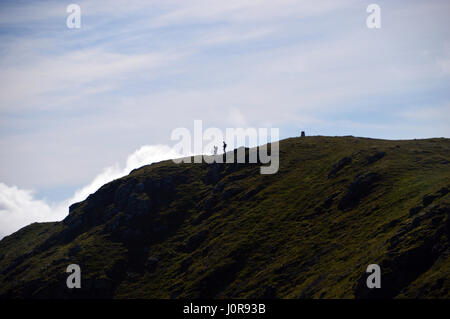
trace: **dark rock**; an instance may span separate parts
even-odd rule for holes
[[[151,201],[147,198],[142,198],[135,194],[133,194],[129,199],[126,207],[124,211],[128,214],[138,216],[142,216],[148,214],[152,206],[152,205]]]
[[[111,267],[105,270],[106,275],[110,278],[115,282],[117,282],[121,280],[125,277],[127,268],[127,261],[124,259],[117,259],[111,266]]]
[[[421,211],[423,207],[421,206],[416,206],[418,207],[411,208],[409,211],[409,216],[413,216],[417,214]]]
[[[211,163],[213,164],[210,164],[204,179],[204,183],[208,185],[210,184],[214,185],[215,184],[219,181],[220,177],[220,170],[221,166],[220,165],[216,163]]]
[[[248,200],[252,198],[261,191],[265,187],[262,185],[257,186],[257,187],[252,189],[245,193],[242,197],[243,200]]]
[[[103,216],[102,222],[105,223],[112,219],[115,216],[119,213],[119,209],[115,207],[108,207],[108,208]]]
[[[232,173],[236,172],[245,167],[245,164],[229,163],[226,164],[225,174],[228,175],[232,174]],[[236,156],[235,159],[236,161]]]
[[[242,190],[238,187],[234,186],[227,189],[223,192],[222,198],[225,200],[227,200],[236,195],[240,193],[241,191]]]
[[[78,208],[84,203],[82,202],[77,202],[79,203],[75,203],[69,206],[69,214],[71,213]]]
[[[150,179],[146,179],[144,183],[144,188],[147,193],[151,193],[159,189],[160,187],[160,185],[159,181],[155,181],[155,180],[148,178]]]
[[[442,216],[435,216],[437,217],[432,218],[431,222],[432,226],[436,227],[437,226],[441,223],[444,217]]]
[[[388,231],[394,227],[398,224],[399,224],[401,220],[399,219],[395,219],[389,222],[390,223],[385,224],[378,228],[377,233],[376,231],[375,235],[382,233],[384,233]]]
[[[337,173],[338,172],[347,165],[351,163],[352,159],[349,157],[344,157],[336,163],[334,164],[331,170],[328,175],[328,178],[330,178],[336,175]]]
[[[120,180],[115,180],[111,182],[102,186],[99,190],[94,193],[89,195],[86,200],[86,211],[90,213],[89,215],[100,215],[101,211],[99,211],[99,208],[104,208],[113,203],[116,191],[119,186],[121,182]]]
[[[170,299],[175,299],[179,297],[182,293],[183,291],[182,289],[178,289],[176,290],[172,292],[171,291]]]
[[[187,241],[184,248],[185,248],[185,251],[190,252],[196,249],[207,237],[209,233],[209,231],[207,230],[203,230],[198,233],[190,237]]]
[[[73,256],[77,254],[77,253],[81,251],[81,247],[78,245],[74,245],[76,246],[72,246],[68,251],[68,256]]]
[[[405,287],[432,266],[432,265],[439,255],[433,251],[433,240],[426,240],[417,243],[412,249],[400,250],[393,252],[388,252],[383,260],[379,264],[381,269],[382,281],[382,287],[379,289],[369,289],[366,284],[366,280],[369,274],[364,273],[359,280],[355,289],[355,298],[359,299],[386,298],[394,298]],[[405,240],[399,239],[398,242],[408,242]],[[408,232],[404,232],[401,237],[406,236]]]
[[[322,207],[326,209],[330,208],[333,203],[334,197],[336,195],[330,195],[332,196],[328,196],[325,200],[322,205]]]
[[[139,273],[137,273],[133,271],[127,271],[126,274],[125,273],[127,279],[132,282],[136,282],[139,278],[140,277]]]
[[[188,257],[183,260],[182,260],[180,264],[180,269],[178,270],[182,273],[186,272],[188,270],[192,263],[192,258],[190,257]]]
[[[369,173],[361,175],[357,175],[348,187],[346,194],[340,200],[338,205],[338,209],[342,210],[348,208],[356,206],[361,199],[369,194],[375,186],[375,184],[380,178],[379,174],[371,172],[373,173]]]
[[[122,221],[122,215],[115,215],[105,226],[105,231],[108,232],[113,232],[118,229],[121,225]]]
[[[311,299],[318,286],[326,277],[324,274],[321,274],[305,288],[304,289],[298,296],[297,298],[300,299]]]
[[[249,176],[247,175],[249,174],[234,174],[236,175],[232,175],[227,178],[226,181],[228,183],[239,180],[243,179]]]
[[[192,222],[194,225],[198,225],[199,224],[204,220],[208,218],[212,215],[213,212],[210,210],[209,210],[202,213]]]
[[[371,164],[383,158],[386,154],[385,152],[378,152],[372,156],[370,156],[367,158],[368,164]]]
[[[317,216],[317,215],[322,213],[323,211],[323,207],[321,206],[317,206],[319,207],[315,207],[314,210],[314,214],[311,215],[313,216],[306,216],[308,219],[308,217],[312,217]]]
[[[175,180],[173,176],[165,176],[161,181],[161,187],[165,192],[169,192],[173,190],[174,190],[175,186]]]
[[[438,196],[429,195],[425,195],[422,200],[423,206],[425,207],[432,203],[437,197]]]
[[[198,298],[213,298],[235,279],[238,273],[242,268],[245,265],[239,261],[235,260],[227,260],[227,261],[217,266],[208,272],[199,279],[195,285],[196,290],[199,292]]]
[[[83,221],[82,217],[78,216],[71,215],[71,216],[66,217],[63,222],[71,229],[76,229],[81,228],[82,224],[83,226]]]
[[[203,206],[206,211],[211,212],[212,208],[213,209],[217,202],[217,200],[216,196],[212,195],[209,195],[203,202]]]
[[[138,229],[124,228],[119,228],[115,233],[118,238],[125,243],[128,243],[137,241],[141,241],[143,237],[143,235],[142,231]]]
[[[437,192],[441,195],[439,196],[444,196],[448,194],[449,193],[449,189],[447,187],[443,187]]]
[[[119,187],[118,188],[115,193],[114,200],[115,204],[117,205],[119,209],[123,209],[127,206],[128,200],[135,186],[136,185],[132,182],[128,182],[123,184]]]
[[[15,259],[10,263],[8,265],[4,270],[3,268],[2,274],[5,275],[9,272],[13,270],[28,258],[32,256],[31,253],[25,253],[25,254],[20,256]]]
[[[424,273],[430,269],[435,262],[448,251],[448,226],[450,206],[441,207],[436,205],[417,215],[410,223],[403,225],[393,237],[388,242],[387,252],[381,261],[377,262],[380,266],[382,274],[382,287],[379,289],[371,289],[367,288],[366,283],[367,273],[362,275],[355,288],[355,298],[394,298],[406,287]],[[445,217],[447,217],[446,223],[442,223]]]
[[[224,189],[225,183],[223,183],[221,182],[214,186],[213,191],[215,193],[221,192]]]
[[[277,298],[277,294],[276,289],[272,284],[265,286],[258,289],[255,292],[248,296],[249,299],[273,299]]]
[[[133,191],[135,193],[140,193],[144,192],[145,188],[145,187],[144,183],[138,183],[135,187]]]

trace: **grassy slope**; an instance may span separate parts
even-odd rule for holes
[[[175,164],[169,161],[143,167],[120,180],[106,186],[115,190],[128,184],[135,185],[149,180],[160,182],[161,193],[149,191],[133,191],[137,200],[155,202],[148,215],[139,218],[137,224],[123,222],[127,215],[115,200],[99,206],[89,199],[72,213],[72,219],[86,220],[87,213],[110,216],[70,237],[57,237],[70,223],[33,224],[0,241],[0,296],[55,296],[65,284],[65,268],[70,263],[80,263],[88,296],[164,298],[183,297],[276,297],[352,298],[368,264],[379,263],[396,272],[403,271],[412,273],[390,297],[449,297],[449,280],[448,235],[434,234],[449,220],[448,213],[443,217],[427,218],[410,230],[416,216],[409,217],[409,210],[421,204],[424,195],[434,194],[443,187],[450,185],[450,141],[446,139],[392,141],[347,137],[308,137],[283,140],[280,145],[280,171],[274,175],[259,175],[259,165],[234,166],[226,163],[220,171],[220,180],[213,184],[204,183],[205,175],[212,166],[205,164]],[[376,172],[380,177],[372,191],[352,207],[341,210],[336,207],[358,173]],[[438,256],[416,273],[398,264],[398,260],[417,261],[417,247],[423,250],[430,238],[437,237],[442,247]],[[352,161],[331,178],[326,178],[333,165],[344,157],[350,157]],[[449,194],[436,199],[417,216],[421,216],[436,205],[450,207]],[[124,236],[124,229],[142,229],[144,224],[153,227],[137,237]],[[380,151],[387,152],[385,157],[369,165],[366,158]],[[389,241],[405,227],[409,232],[400,233],[400,244],[393,246]],[[107,227],[115,220],[119,224],[119,232]],[[155,265],[149,268],[148,256],[156,260]],[[163,224],[165,231],[154,230]]]

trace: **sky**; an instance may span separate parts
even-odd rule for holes
[[[296,136],[303,130],[309,135],[349,135],[389,139],[450,137],[450,5],[450,1],[272,0],[211,0],[19,1],[0,1],[0,238],[30,223],[63,219],[68,214],[68,205],[81,200],[107,182],[127,174],[130,170],[149,163],[175,157],[171,132],[178,127],[193,128],[194,120],[202,120],[204,127],[230,128],[241,127],[277,127],[281,138]],[[371,29],[366,26],[367,8],[373,2],[381,8],[381,28]],[[77,3],[81,9],[81,28],[67,28],[67,5]]]

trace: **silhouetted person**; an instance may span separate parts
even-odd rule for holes
[[[216,147],[215,145],[214,148],[213,154],[216,155],[217,155],[218,149],[217,145]]]
[[[225,142],[225,141],[223,141],[223,151],[225,154],[227,145]]]

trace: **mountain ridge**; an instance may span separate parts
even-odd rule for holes
[[[449,298],[449,290],[450,186],[450,140],[444,138],[395,141],[353,137],[335,137],[315,136],[280,140],[280,169],[276,175],[260,175],[258,163],[176,164],[169,160],[134,169],[129,175],[106,184],[82,202],[71,205],[69,215],[61,222],[31,224],[0,241],[0,297],[39,298],[345,298]],[[382,289],[369,290],[365,285],[366,266],[378,263],[382,270]],[[66,267],[74,262],[82,268],[82,289],[69,290],[66,286]]]

